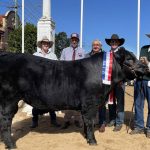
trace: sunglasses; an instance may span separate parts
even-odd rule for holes
[[[111,40],[110,43],[113,44],[119,44],[119,41],[117,40]]]

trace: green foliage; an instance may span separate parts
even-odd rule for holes
[[[37,49],[37,44],[36,46],[37,42],[37,27],[32,24],[28,23],[25,25],[25,52],[28,53],[33,54]]]
[[[8,42],[7,40],[8,44],[8,51],[15,52],[21,52],[22,46],[22,28],[20,27],[18,28],[13,31],[9,33],[8,38]]]
[[[36,51],[37,47],[36,45],[37,41],[37,27],[32,24],[28,23],[25,26],[25,53],[30,53],[32,54]],[[17,29],[16,29],[9,34],[8,39],[8,47],[9,51],[16,52],[21,52],[22,46],[22,28],[20,27]]]
[[[69,38],[67,38],[67,34],[65,32],[61,32],[55,35],[55,54],[56,54],[58,58],[60,58],[62,50],[70,45]]]
[[[28,23],[25,26],[25,53],[29,53],[33,54],[37,49],[37,44],[36,46],[37,40],[37,27],[32,24]],[[8,41],[8,47],[9,51],[16,52],[21,52],[22,46],[22,30],[20,26],[18,29],[16,29],[9,34]],[[55,35],[55,52],[58,58],[60,58],[61,52],[64,48],[68,47],[70,43],[69,40],[69,38],[67,38],[67,34],[65,32],[61,32]]]

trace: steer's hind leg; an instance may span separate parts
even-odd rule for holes
[[[87,133],[85,133],[87,141],[90,145],[96,145],[97,144],[94,133],[94,119],[91,119],[86,116],[88,115],[83,115],[83,119],[85,127],[84,128],[85,130],[83,131]]]
[[[16,148],[16,146],[12,139],[11,135],[11,131],[12,119],[15,113],[16,113],[17,107],[18,106],[14,107],[6,106],[4,108],[4,106],[0,108],[1,109],[0,112],[1,110],[0,118],[1,134],[3,142],[5,143],[7,149],[12,149]]]
[[[81,111],[83,123],[83,134],[85,135],[83,135],[87,140],[87,127],[84,120],[83,113]]]
[[[85,123],[84,124],[84,136],[87,140],[87,127]],[[83,120],[84,120],[84,119],[83,118]]]

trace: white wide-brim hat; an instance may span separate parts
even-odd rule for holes
[[[48,36],[44,36],[41,40],[37,42],[37,47],[41,48],[42,46],[42,42],[46,42],[49,43],[49,47],[50,49],[53,45],[53,41],[51,41],[46,37]]]

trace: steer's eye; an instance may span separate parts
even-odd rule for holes
[[[129,66],[131,66],[133,63],[133,61],[131,60],[126,60],[124,63]]]

